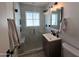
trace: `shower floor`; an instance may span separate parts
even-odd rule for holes
[[[33,39],[30,37],[25,39],[24,43],[22,43],[20,49],[18,50],[18,54],[21,54],[26,52],[27,51],[34,49],[40,48],[41,47],[42,49],[42,38],[43,40],[42,36],[42,34],[38,39],[34,38],[36,39],[33,38]]]

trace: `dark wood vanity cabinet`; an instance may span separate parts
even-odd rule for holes
[[[44,36],[43,39],[43,49],[46,57],[61,57],[61,39],[59,40],[51,41],[50,43]]]

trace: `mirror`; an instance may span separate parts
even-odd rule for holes
[[[61,10],[56,10],[58,11],[52,11],[51,16],[51,20],[50,18],[51,22],[51,27],[56,29],[60,29],[59,28],[61,17],[60,18],[61,12]]]
[[[64,7],[63,9],[64,5],[63,3],[57,3],[56,5],[52,5],[52,7],[48,9],[48,10],[45,14],[45,23],[46,27],[45,25],[46,32],[51,32],[49,31],[54,30],[57,31],[55,30],[59,31],[60,29],[60,23],[62,22],[63,16],[63,11]]]
[[[59,30],[60,28],[60,24],[62,20],[63,16],[63,7],[60,9],[55,10],[57,11],[52,11],[50,16],[51,16],[50,20],[51,28]]]
[[[56,36],[56,33],[58,38],[60,36],[58,35],[60,31],[60,23],[62,22],[63,16],[63,8],[59,9],[55,11],[52,11],[50,21],[51,19],[51,30],[52,34],[54,31]]]

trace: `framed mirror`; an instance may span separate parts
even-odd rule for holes
[[[50,21],[51,19],[50,25],[51,23],[51,28],[58,29],[56,30],[60,29],[60,24],[63,18],[63,8],[64,10],[63,6],[61,9],[57,9],[56,11],[52,11]]]

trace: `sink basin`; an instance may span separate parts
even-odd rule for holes
[[[52,41],[58,40],[62,39],[58,37],[58,38],[50,33],[46,33],[42,35],[47,39],[47,40],[51,42]]]

